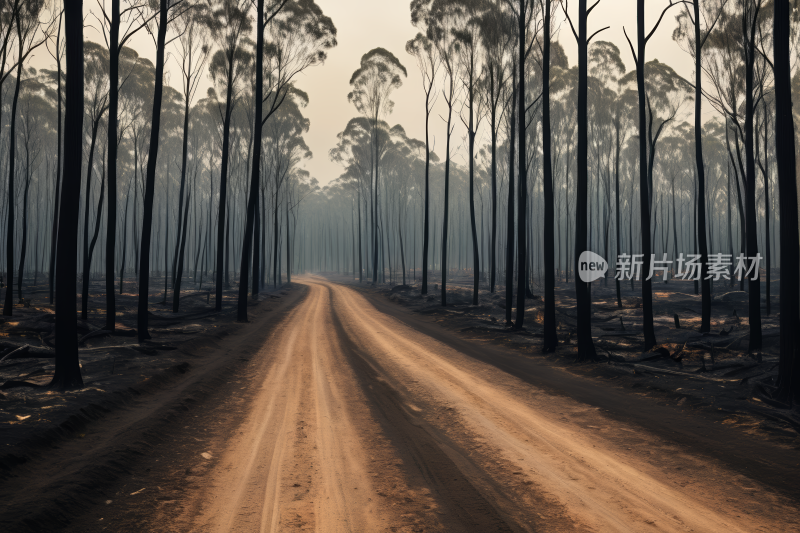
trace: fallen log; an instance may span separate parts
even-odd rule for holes
[[[27,352],[30,347],[30,346],[26,344],[26,345],[20,347],[12,350],[12,351],[5,355],[0,359],[0,363],[1,362],[8,358],[12,355],[16,353],[25,352]]]
[[[135,329],[116,329],[112,331],[104,329],[99,329],[88,333],[79,339],[79,345],[84,343],[88,339],[108,335],[118,337],[134,337],[138,334]]]
[[[695,374],[691,374],[684,372],[658,368],[645,365],[626,363],[617,363],[631,366],[636,370],[644,372],[660,373],[705,381],[732,383],[737,383],[741,381],[740,379],[734,379],[714,378]]]
[[[610,332],[604,333],[598,336],[597,339],[604,337],[639,337],[643,336],[643,333],[634,333],[622,331],[616,332]]]
[[[52,348],[39,347],[27,345],[21,345],[9,343],[0,343],[0,348],[4,348],[9,351],[3,356],[3,360],[7,360],[23,358],[55,358],[55,352]],[[20,350],[20,348],[27,348],[24,350]]]
[[[0,390],[7,390],[12,388],[23,387],[23,386],[35,388],[42,388],[46,386],[44,385],[37,384],[24,381],[14,380],[10,380],[5,382],[1,387],[0,385]]]

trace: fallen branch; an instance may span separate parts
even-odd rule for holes
[[[88,333],[79,339],[79,345],[84,343],[88,339],[100,336],[107,335],[122,337],[134,337],[137,333],[135,329],[116,329],[113,331],[105,329],[99,329]]]
[[[608,332],[598,336],[597,339],[604,337],[630,337],[634,338],[643,336],[643,333],[618,332]]]
[[[632,363],[616,363],[621,365],[631,366],[636,370],[647,372],[660,373],[679,376],[691,379],[706,381],[730,383],[737,383],[741,381],[738,379],[728,379],[707,377],[689,373],[664,369],[643,365]]]
[[[24,381],[10,380],[5,382],[1,387],[0,385],[0,390],[5,390],[13,388],[25,386],[35,388],[43,388],[45,385],[41,385]]]
[[[7,354],[0,359],[0,363],[1,362],[8,358],[12,355],[16,353],[23,352],[27,352],[30,347],[30,346],[26,344],[26,345],[20,347],[12,350],[12,351]]]

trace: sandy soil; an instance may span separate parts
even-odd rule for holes
[[[671,282],[654,285],[654,319],[658,347],[643,354],[641,290],[626,283],[622,285],[622,307],[618,307],[613,280],[606,287],[602,281],[592,286],[592,333],[599,360],[605,364],[576,364],[577,348],[575,340],[577,329],[574,285],[560,281],[555,288],[558,348],[551,354],[542,354],[544,301],[535,292],[526,302],[525,328],[513,331],[506,326],[505,287],[499,286],[494,294],[485,287],[480,290],[479,305],[472,305],[472,278],[463,274],[448,281],[448,307],[441,306],[440,293],[433,282],[427,295],[421,295],[419,280],[408,279],[408,285],[356,283],[351,276],[330,273],[327,278],[354,288],[380,307],[388,303],[402,305],[416,319],[415,324],[436,323],[457,336],[508,348],[527,359],[531,358],[542,364],[553,364],[575,374],[604,380],[610,387],[624,387],[685,409],[704,410],[707,418],[725,414],[728,423],[782,445],[800,448],[800,412],[775,400],[773,395],[778,377],[779,329],[779,305],[772,296],[772,314],[767,314],[766,297],[762,296],[763,349],[756,353],[749,353],[748,293],[736,290],[728,284],[715,284],[712,294],[711,332],[700,333],[700,296],[694,293],[692,282]],[[405,320],[409,315],[380,308]],[[773,277],[773,295],[779,288],[779,281]]]
[[[474,360],[380,312],[352,289],[309,277],[310,293],[262,348],[273,356],[245,423],[213,453],[220,457],[173,526],[178,531],[287,531],[309,529],[320,531],[438,530],[657,531],[788,531],[798,528],[795,505],[744,477],[603,415],[596,409],[567,398],[550,395],[487,365]],[[381,431],[399,410],[402,417],[428,434],[439,453],[419,444],[413,464],[404,463],[402,443]],[[442,478],[447,466],[454,467],[472,488],[454,486]],[[391,402],[371,402],[378,387],[394,397]]]
[[[443,334],[408,324],[354,289],[313,276],[294,280],[308,288],[305,296],[273,329],[264,331],[267,319],[256,319],[233,349],[249,353],[243,368],[202,401],[175,415],[159,440],[66,529],[73,531],[196,531],[219,532],[286,531],[626,531],[767,532],[800,530],[796,499],[704,452],[612,415],[642,401],[642,412],[659,425],[648,399],[620,392],[605,397],[608,410],[535,384],[471,354],[483,350],[476,342],[461,350]],[[754,460],[774,468],[782,460],[790,477],[796,466],[788,450],[771,458],[768,446]],[[554,379],[589,392],[603,387],[564,372]],[[678,423],[665,417],[664,424],[698,425],[704,420],[686,415]],[[752,454],[752,443],[742,434],[742,446]],[[725,433],[697,429],[715,439]]]

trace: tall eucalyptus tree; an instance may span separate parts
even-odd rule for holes
[[[423,241],[421,294],[427,294],[428,288],[429,246],[430,236],[430,169],[431,159],[430,136],[430,115],[437,99],[437,95],[434,89],[438,72],[441,64],[437,49],[429,38],[419,32],[416,37],[406,42],[406,52],[415,57],[422,77],[425,100],[425,140],[426,146],[424,206],[423,213]],[[424,18],[413,8],[420,5],[421,1],[417,0],[412,3],[412,23],[416,26],[423,23]]]
[[[453,111],[458,95],[457,81],[460,76],[460,63],[457,56],[459,44],[456,34],[459,20],[462,16],[460,7],[449,0],[434,0],[426,16],[426,23],[428,30],[428,36],[435,45],[443,66],[447,81],[444,86],[442,92],[443,99],[447,108],[446,129],[445,165],[444,178],[443,211],[440,267],[441,271],[441,306],[447,306],[448,252],[450,194],[451,148],[451,139],[454,128],[453,121]]]
[[[480,255],[475,213],[475,190],[474,167],[476,134],[483,116],[482,105],[484,101],[480,94],[480,88],[483,84],[482,73],[484,66],[481,33],[481,22],[486,10],[486,3],[480,0],[463,1],[464,7],[460,22],[454,32],[459,44],[459,55],[458,60],[461,64],[462,78],[461,82],[464,93],[464,101],[468,117],[460,116],[467,131],[469,186],[469,204],[473,257],[473,305],[478,305],[480,277]]]
[[[553,175],[551,145],[551,44],[553,33],[552,14],[553,0],[542,0],[544,14],[542,46],[542,130],[544,213],[544,248],[543,252],[545,276],[545,304],[543,324],[544,328],[542,349],[545,353],[554,351],[558,345],[557,328],[555,313],[555,216]]]
[[[64,159],[64,189],[60,199],[61,204],[57,250],[57,286],[56,313],[58,317],[55,327],[55,370],[50,387],[61,391],[83,387],[75,326],[77,318],[75,283],[77,275],[77,255],[80,193],[84,91],[83,60],[83,11],[82,0],[75,0],[66,4],[64,10],[64,24],[66,47],[66,60],[68,76],[66,83],[66,109],[64,129],[65,136]]]
[[[55,19],[47,27],[41,24],[39,18],[45,11],[45,0],[27,0],[19,4],[19,0],[14,0],[7,5],[10,11],[11,20],[6,24],[13,24],[15,31],[14,43],[17,49],[14,67],[16,71],[9,124],[8,177],[8,194],[9,202],[6,243],[7,247],[6,253],[8,282],[3,309],[3,314],[8,316],[12,315],[13,305],[13,291],[12,274],[14,270],[14,227],[15,215],[14,210],[16,163],[16,123],[20,89],[25,72],[24,67],[25,62],[36,49],[48,41],[53,30]],[[8,70],[6,76],[12,71]]]
[[[518,177],[519,191],[517,197],[518,206],[517,217],[517,287],[516,320],[513,327],[518,330],[524,327],[525,302],[528,288],[527,242],[528,234],[528,214],[527,210],[528,192],[528,175],[527,136],[528,114],[535,101],[528,105],[526,85],[527,73],[527,60],[533,50],[535,40],[534,35],[538,32],[538,28],[530,28],[536,16],[537,6],[533,0],[505,0],[513,14],[517,28],[517,63],[518,75],[517,102],[518,139],[517,147],[518,153]]]
[[[672,2],[663,9],[656,23],[648,33],[645,27],[645,0],[637,0],[637,46],[636,50],[625,32],[635,64],[639,106],[638,114],[639,152],[640,221],[641,225],[643,258],[642,295],[644,344],[645,350],[651,350],[656,344],[653,315],[652,294],[652,281],[649,274],[652,267],[651,218],[651,199],[652,189],[649,183],[648,162],[648,140],[647,101],[648,97],[646,87],[646,46],[658,28],[664,16],[671,7],[679,5]]]
[[[63,85],[62,80],[63,76],[62,65],[64,58],[65,43],[62,32],[63,22],[63,9],[59,14],[55,33],[52,37],[54,41],[52,50],[49,41],[46,46],[49,53],[56,63],[56,70],[52,72],[46,72],[56,84],[57,115],[57,151],[55,167],[55,190],[54,195],[50,253],[48,278],[49,284],[49,294],[51,305],[54,301],[55,293],[55,268],[59,213],[61,181],[62,175],[62,120],[63,104],[62,89]]]
[[[149,296],[151,243],[156,170],[157,166],[159,149],[159,136],[161,132],[162,104],[164,89],[164,69],[167,27],[170,21],[181,14],[181,9],[186,9],[182,4],[183,0],[159,0],[158,8],[159,14],[156,24],[156,38],[155,87],[152,108],[151,131],[144,191],[141,242],[141,248],[139,256],[139,285],[137,321],[137,334],[140,341],[151,338],[148,331],[148,312]]]
[[[391,52],[383,48],[376,48],[362,55],[360,66],[351,76],[350,83],[353,89],[348,95],[348,99],[360,113],[371,120],[373,125],[373,174],[371,191],[374,195],[371,213],[372,220],[373,284],[378,283],[378,227],[380,214],[378,210],[380,151],[378,126],[380,118],[391,113],[394,104],[390,97],[392,92],[402,85],[402,77],[407,77],[407,70]]]
[[[701,267],[701,332],[709,332],[711,322],[711,284],[707,277],[707,270],[708,247],[706,231],[706,172],[703,151],[702,120],[703,78],[703,47],[722,16],[728,0],[688,0],[683,3],[684,11],[678,15],[678,26],[673,33],[673,38],[687,48],[694,61],[695,77],[694,85],[695,91],[695,119],[694,123],[695,145],[695,161],[698,183],[697,213],[698,227],[703,230],[698,232],[698,242]]]
[[[223,277],[225,272],[226,224],[226,217],[228,186],[231,117],[242,79],[245,78],[252,58],[243,47],[243,40],[251,29],[252,22],[248,12],[249,0],[206,0],[208,4],[208,15],[205,20],[211,36],[218,48],[212,57],[209,68],[212,79],[223,88],[225,96],[224,106],[220,113],[223,118],[222,133],[222,151],[221,155],[216,260],[215,295],[215,310],[221,311],[222,307]]]
[[[252,245],[258,241],[253,239],[258,199],[263,126],[282,106],[291,93],[298,94],[294,87],[294,82],[298,75],[308,68],[323,63],[327,56],[327,51],[336,46],[336,29],[331,19],[327,17],[313,0],[271,0],[265,11],[264,0],[258,0],[256,56],[255,107],[256,126],[253,138],[253,164],[246,215],[246,221],[240,275],[238,310],[238,320],[247,321],[247,302],[248,276]],[[253,255],[253,296],[257,295],[258,249]],[[265,45],[263,31],[268,31],[267,47]]]
[[[796,171],[795,130],[793,111],[791,72],[791,9],[789,0],[775,0],[773,24],[776,121],[775,125],[775,141],[780,203],[780,270],[781,274],[780,295],[780,344],[779,373],[777,397],[789,403],[800,400],[800,357],[797,325],[800,314],[797,295],[800,288],[800,235],[798,231],[798,209]]]
[[[127,8],[121,9],[122,0],[110,0],[110,14],[106,9],[104,2],[97,2],[97,8],[100,14],[93,14],[102,29],[104,40],[109,52],[109,101],[107,137],[107,180],[108,184],[105,265],[106,301],[106,320],[105,329],[114,331],[116,327],[116,302],[114,288],[117,228],[117,204],[118,196],[117,181],[119,137],[119,124],[120,58],[126,43],[137,33],[148,25],[158,12],[148,16],[141,17],[142,3],[136,0],[129,0]]]
[[[87,162],[84,209],[83,248],[83,268],[81,310],[82,319],[86,320],[88,316],[88,308],[90,276],[89,235],[89,220],[91,196],[91,183],[94,155],[99,128],[102,120],[108,109],[108,97],[109,93],[108,78],[108,52],[106,48],[90,41],[84,44],[85,63],[84,72],[85,79],[84,86],[88,93],[89,105],[88,109],[90,130],[90,144]]]
[[[507,55],[514,41],[513,23],[500,4],[489,3],[482,20],[482,33],[486,54],[485,95],[487,111],[489,115],[489,127],[491,139],[491,231],[489,259],[490,263],[490,292],[494,293],[497,275],[498,188],[497,183],[498,158],[497,154],[499,130],[502,122],[502,102],[505,86],[510,76],[509,68],[507,66]]]
[[[743,57],[745,65],[745,101],[744,112],[745,116],[744,133],[746,174],[745,193],[746,251],[746,256],[752,260],[758,256],[758,242],[756,200],[756,173],[754,143],[754,120],[756,101],[755,63],[760,52],[759,47],[762,40],[760,22],[762,10],[766,9],[767,0],[741,0],[741,13]],[[752,353],[761,350],[763,341],[761,323],[761,283],[760,274],[758,269],[748,281],[749,302],[748,319],[750,330],[748,350]]]
[[[599,0],[588,9],[586,0],[579,0],[578,15],[578,31],[574,28],[571,18],[567,15],[570,27],[578,45],[577,127],[578,136],[577,147],[577,163],[574,265],[578,321],[577,328],[578,352],[578,360],[595,359],[597,356],[591,333],[591,313],[588,283],[584,282],[578,274],[580,255],[587,250],[588,208],[588,50],[591,40],[606,28],[595,31],[592,35],[588,35],[588,17],[599,4]]]
[[[208,37],[204,30],[202,23],[206,6],[202,4],[194,4],[185,10],[180,18],[176,19],[178,37],[176,41],[177,55],[180,70],[183,95],[183,117],[181,163],[181,173],[178,210],[178,235],[184,234],[183,238],[176,239],[175,262],[173,266],[173,312],[179,312],[186,229],[181,220],[187,218],[183,215],[188,158],[189,131],[191,104],[199,87],[200,77],[210,52]],[[185,208],[188,214],[189,204],[187,199]]]

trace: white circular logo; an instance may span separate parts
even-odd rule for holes
[[[605,274],[608,270],[608,264],[605,259],[591,251],[584,251],[579,258],[578,268],[580,279],[585,282],[589,283],[598,279],[605,277]]]

